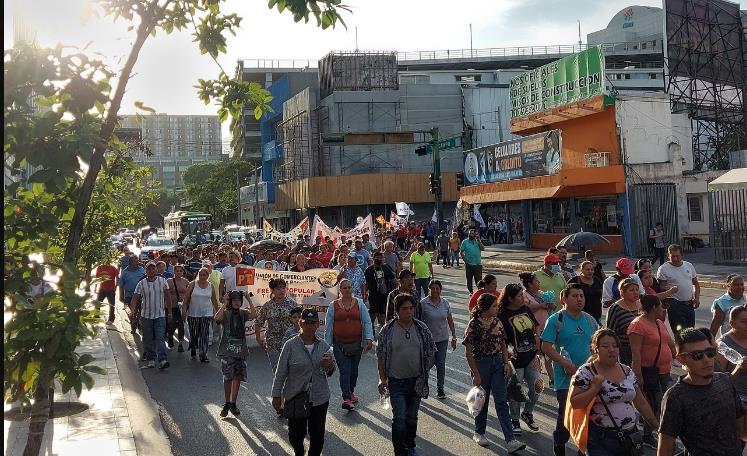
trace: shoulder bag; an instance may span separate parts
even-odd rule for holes
[[[575,386],[572,380],[570,387],[564,413],[564,425],[569,432],[571,438],[578,448],[580,452],[585,454],[588,447],[588,431],[590,419],[590,413],[596,401],[596,396],[583,408],[576,409],[572,407],[570,398],[574,392]]]
[[[660,387],[658,367],[657,367],[661,349],[662,341],[662,335],[658,320],[656,320],[655,323],[657,327],[657,331],[659,336],[659,341],[656,356],[652,366],[646,367],[641,366],[641,373],[644,389],[653,392],[659,392]]]
[[[634,427],[632,431],[626,431],[619,427],[614,417],[611,413],[601,394],[601,389],[597,396],[604,407],[606,413],[612,422],[621,447],[625,453],[631,456],[644,456],[643,441],[643,433]],[[596,376],[597,372],[592,363],[590,366],[593,372]],[[621,364],[618,364],[626,377],[628,376]]]
[[[313,363],[313,359],[304,346],[303,350],[309,357],[312,364],[312,373],[309,380],[299,393],[289,399],[286,399],[283,406],[283,416],[288,419],[305,419],[309,418],[312,404],[311,399],[311,392],[313,381],[313,372],[314,368]],[[315,344],[314,350],[316,347],[316,342]]]

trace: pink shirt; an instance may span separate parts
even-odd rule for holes
[[[641,367],[649,367],[653,365],[660,342],[661,348],[657,365],[660,374],[666,374],[670,373],[673,356],[669,344],[670,336],[664,323],[657,319],[656,321],[658,328],[653,324],[644,318],[640,316],[632,321],[628,327],[628,335],[633,334],[637,334],[643,337],[641,349]]]
[[[544,308],[544,304],[540,302],[528,292],[524,291],[525,303],[530,309],[533,309],[533,314],[538,323],[540,328],[544,329],[546,321],[549,317],[548,311]],[[541,306],[541,308],[537,308],[537,306]]]

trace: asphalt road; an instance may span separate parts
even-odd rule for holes
[[[287,426],[276,415],[270,404],[271,372],[266,355],[258,348],[251,349],[248,365],[248,382],[242,385],[238,401],[241,417],[221,419],[218,415],[224,401],[220,365],[213,354],[217,348],[216,343],[211,347],[210,364],[190,360],[188,352],[180,353],[174,350],[168,354],[171,366],[166,372],[150,369],[141,371],[153,398],[158,404],[165,431],[168,435],[174,455],[275,455],[292,454],[287,438]],[[421,402],[417,444],[421,455],[506,454],[503,439],[492,405],[486,435],[491,442],[490,448],[481,448],[472,441],[473,420],[467,411],[464,398],[471,385],[469,371],[461,345],[447,356],[446,400],[431,397]],[[357,393],[361,400],[358,408],[351,412],[342,410],[339,384],[337,373],[329,379],[332,395],[327,421],[324,453],[331,455],[376,455],[392,454],[390,436],[391,412],[383,410],[379,404],[375,356],[372,352],[365,355],[361,362]],[[536,434],[525,433],[520,439],[528,445],[521,454],[552,455],[552,432],[555,421],[556,404],[553,392],[546,387],[533,414],[542,429]],[[466,304],[467,293],[462,269],[446,269],[434,265],[435,276],[444,283],[443,295],[451,303],[458,335],[462,335],[468,320]],[[701,309],[696,312],[697,324],[707,326],[710,321],[709,306],[713,299],[722,294],[722,290],[704,289]],[[517,281],[515,272],[497,272],[500,287],[511,281]],[[435,389],[435,369],[433,369],[431,383],[433,394]],[[567,453],[575,455],[569,443]]]

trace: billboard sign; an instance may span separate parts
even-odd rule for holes
[[[470,185],[489,183],[539,176],[556,174],[561,168],[560,154],[562,143],[560,130],[553,130],[497,144],[470,150],[464,152],[463,161],[465,184]]]
[[[511,79],[510,85],[511,119],[520,118],[604,94],[605,90],[604,56],[601,47],[596,46],[576,54],[568,56],[556,61],[526,72]]]

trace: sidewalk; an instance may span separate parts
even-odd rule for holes
[[[486,247],[482,254],[484,267],[490,269],[503,269],[519,271],[534,271],[540,268],[542,264],[542,259],[547,251],[543,250],[526,249],[523,245],[513,244],[495,244]],[[685,252],[685,260],[693,264],[697,272],[701,286],[713,288],[723,288],[726,276],[731,273],[738,272],[736,266],[722,266],[712,264],[713,258],[713,251],[709,248],[702,248],[695,252]],[[608,275],[614,273],[614,264],[621,255],[608,253],[597,253],[598,258]],[[576,252],[569,252],[569,263],[576,266],[580,263]],[[658,268],[658,263],[653,268]]]
[[[92,375],[96,384],[91,390],[83,389],[79,398],[73,390],[63,395],[58,389],[55,395],[55,418],[47,422],[40,456],[80,456],[84,455],[107,456],[148,456],[156,454],[170,454],[167,437],[161,427],[155,404],[151,404],[151,411],[143,409],[143,401],[152,402],[149,393],[146,398],[131,374],[125,348],[124,354],[117,344],[124,343],[116,327],[100,324],[95,338],[83,341],[78,350],[79,354],[88,353],[96,358],[95,364],[107,369],[108,375]],[[22,456],[28,433],[28,420],[11,422],[6,415],[4,422],[4,455],[9,456]],[[141,440],[148,442],[159,439],[159,433],[163,441],[154,446],[143,446]],[[140,430],[143,420],[152,428],[145,436]],[[5,412],[12,408],[6,403]],[[120,373],[126,380],[124,385]],[[142,382],[139,372],[135,372]]]

